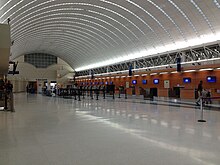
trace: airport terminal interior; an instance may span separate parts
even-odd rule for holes
[[[0,165],[135,165],[220,165],[220,16],[220,0],[0,0]]]

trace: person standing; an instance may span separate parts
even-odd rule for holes
[[[13,86],[9,80],[8,80],[5,86],[6,90],[6,91],[8,94],[12,92],[13,90]]]
[[[14,105],[13,90],[13,86],[9,80],[8,80],[5,86],[7,95],[8,95],[8,97],[10,104],[10,108],[12,112],[15,112]]]
[[[199,103],[202,96],[203,86],[203,81],[200,81],[200,84],[199,82],[197,90],[198,94],[198,99],[196,101],[196,105],[201,105]]]

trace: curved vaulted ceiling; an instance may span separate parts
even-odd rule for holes
[[[155,54],[210,42],[218,41],[220,38],[220,0],[0,0],[0,23],[7,23],[7,19],[10,18],[11,32],[11,37],[14,42],[12,49],[12,59],[27,53],[31,53],[42,52],[55,55],[69,63],[72,67],[78,71],[115,63],[127,60]]]

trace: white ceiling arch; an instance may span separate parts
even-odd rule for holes
[[[75,70],[79,71],[116,63],[142,57],[177,49],[198,45],[210,42],[218,42],[220,38],[220,0],[130,0],[41,0],[0,0],[0,23],[7,23],[7,19],[10,18],[11,32],[12,40],[14,40],[14,44],[12,48],[12,59],[24,54],[42,52],[52,54],[57,56],[69,63]]]

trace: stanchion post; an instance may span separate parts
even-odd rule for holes
[[[82,93],[83,99],[85,99],[85,95],[84,97],[85,93],[85,89],[82,89]]]
[[[78,90],[78,101],[81,101],[80,97],[80,93],[81,93],[79,88]]]
[[[103,99],[105,99],[105,88],[103,88]]]
[[[5,103],[4,110],[7,110],[8,109],[7,102],[8,97],[6,91],[5,93]]]
[[[201,119],[198,120],[198,122],[205,122],[207,121],[203,119],[203,98],[201,96],[200,101],[200,105],[201,115]]]
[[[121,92],[120,88],[119,91],[119,97],[117,98],[122,98],[120,96]]]
[[[96,100],[98,100],[99,92],[97,88],[96,91]]]
[[[15,112],[14,105],[14,99],[13,92],[10,92],[10,106],[11,112]]]
[[[91,88],[91,94],[90,92],[91,96],[91,99],[93,99],[93,90]]]
[[[114,97],[115,93],[113,90],[113,99],[115,99],[115,95]]]
[[[77,95],[76,90],[77,89],[74,89],[75,93],[74,91],[74,99],[77,100],[76,95]]]
[[[125,88],[125,99],[127,99],[127,92]]]

